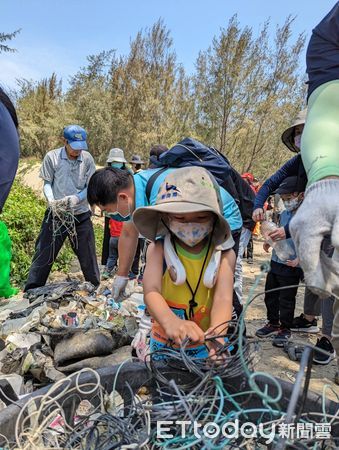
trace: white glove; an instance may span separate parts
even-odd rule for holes
[[[65,200],[67,200],[69,208],[75,208],[80,202],[80,200],[78,196],[76,195],[65,196]]]
[[[151,330],[152,326],[151,317],[148,315],[144,314],[141,319],[139,325],[139,329],[136,334],[131,344],[131,345],[136,351],[138,358],[142,361],[144,361],[146,356],[149,352],[149,347],[147,344],[147,337]]]
[[[339,288],[339,261],[335,257],[331,259],[324,254],[321,250],[321,244],[325,235],[331,235],[331,240],[337,254],[339,250],[339,179],[324,179],[313,184],[305,191],[305,199],[293,218],[290,223],[290,232],[296,246],[298,256],[300,260],[300,264],[304,272],[306,284],[311,288],[316,287],[328,293],[337,292]],[[323,296],[329,296],[322,292],[316,291],[317,294]]]
[[[120,302],[124,299],[125,293],[125,289],[129,280],[128,277],[121,276],[117,275],[114,280],[112,286],[112,297],[116,302]]]

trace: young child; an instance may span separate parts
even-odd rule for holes
[[[232,303],[235,256],[229,225],[222,215],[222,205],[219,193],[219,186],[209,172],[201,167],[176,169],[167,176],[160,188],[155,206],[138,208],[133,215],[134,222],[140,233],[153,242],[148,249],[146,266],[144,276],[144,288],[145,302],[152,319],[150,346],[151,353],[166,347],[179,348],[186,336],[191,340],[186,349],[189,356],[204,358],[208,356],[215,357],[216,352],[225,341],[223,337],[209,341],[205,341],[206,336],[226,335],[227,323],[232,317]]]
[[[102,279],[107,279],[113,275],[117,265],[118,259],[118,246],[119,238],[121,234],[123,224],[110,218],[109,221],[110,238],[109,241],[109,254],[106,265],[104,273],[102,275]]]
[[[303,273],[299,265],[299,261],[296,254],[289,260],[280,260],[274,248],[272,252],[271,267],[266,279],[265,291],[278,288],[285,288],[288,286],[297,286],[287,289],[283,289],[272,292],[266,292],[264,300],[266,305],[268,322],[264,327],[257,330],[256,335],[262,338],[275,334],[273,341],[273,345],[281,348],[291,335],[290,329],[292,325],[293,321],[297,290],[299,282],[303,277]],[[297,186],[297,176],[286,177],[280,185],[276,192],[281,196],[285,209],[280,216],[280,227],[286,227],[301,204],[304,196],[304,192],[296,192]],[[289,243],[291,249],[295,250],[293,242],[291,238],[285,240]],[[264,244],[264,249],[267,253],[270,246],[266,241]]]

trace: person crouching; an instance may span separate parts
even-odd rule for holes
[[[203,358],[209,357],[216,358],[219,348],[224,345],[228,322],[232,319],[232,303],[235,254],[232,249],[233,241],[229,226],[222,214],[222,204],[219,193],[219,187],[212,175],[202,167],[176,169],[166,177],[159,190],[155,206],[137,208],[133,215],[133,220],[140,233],[153,242],[148,249],[146,266],[144,276],[144,292],[147,309],[152,319],[150,346],[150,353],[166,348],[178,349],[188,337],[190,342],[185,348],[188,356]],[[220,336],[206,342],[207,336]]]

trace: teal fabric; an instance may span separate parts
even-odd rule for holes
[[[171,168],[161,173],[157,179],[156,179],[151,192],[150,199],[150,203],[148,203],[146,196],[146,185],[151,176],[160,169],[148,169],[140,172],[134,175],[135,193],[135,208],[147,206],[155,204],[157,196],[160,186],[165,179],[167,175],[175,169]],[[221,187],[220,189],[220,193],[223,203],[223,214],[226,220],[227,220],[232,231],[238,230],[242,228],[242,220],[240,211],[234,199],[226,190]]]

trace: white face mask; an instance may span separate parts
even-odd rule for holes
[[[183,242],[190,247],[193,247],[199,243],[207,236],[210,234],[213,228],[213,219],[207,222],[199,223],[190,222],[192,223],[185,223],[174,220],[170,220],[168,226],[171,231],[179,240]]]
[[[302,199],[301,201],[299,198],[296,198],[292,199],[283,201],[285,208],[288,211],[293,211],[298,208],[301,203]]]
[[[294,139],[294,143],[297,148],[300,149],[301,147],[301,134],[297,134],[299,135],[295,135]]]

